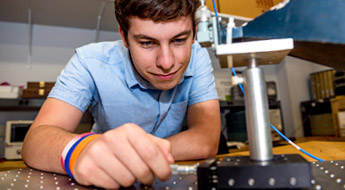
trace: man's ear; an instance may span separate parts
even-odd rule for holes
[[[118,29],[120,33],[121,37],[122,40],[125,47],[128,48],[129,47],[124,33],[121,27],[119,25]]]
[[[194,37],[193,38],[193,44],[195,42],[198,29],[198,27],[199,26],[195,25]]]

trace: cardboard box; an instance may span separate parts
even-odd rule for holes
[[[49,94],[52,88],[54,87],[55,83],[56,82],[49,82],[41,81],[39,82],[27,82],[27,88],[25,89],[23,89],[22,98],[46,98]]]
[[[332,113],[332,115],[334,123],[335,135],[338,137],[345,137],[345,100],[345,96],[336,96],[335,98],[331,99]]]
[[[310,118],[311,132],[312,136],[328,136],[333,135],[335,134],[335,130],[333,124],[332,114],[330,113],[324,113],[326,114],[321,114],[311,115]]]
[[[345,111],[339,111],[338,114],[338,126],[339,128],[338,127],[339,136],[341,137],[345,137]]]
[[[55,82],[49,82],[42,81],[38,82],[27,82],[27,88],[30,89],[28,88],[36,89],[40,88],[41,89],[49,89],[53,88],[53,87],[55,84]]]
[[[46,98],[49,94],[51,90],[52,89],[23,89],[22,98]]]

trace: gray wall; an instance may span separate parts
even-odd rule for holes
[[[47,26],[37,25],[33,25],[33,37],[32,60],[31,68],[29,68],[28,59],[28,51],[29,53],[28,43],[29,39],[28,34],[28,28],[26,24],[4,22],[0,22],[0,82],[7,81],[14,85],[25,85],[27,81],[55,81],[61,70],[73,54],[75,48],[92,42],[96,33],[92,30]],[[100,32],[100,41],[120,39],[119,33],[104,32]]]
[[[275,67],[275,75],[277,80],[278,92],[280,94],[280,98],[282,107],[284,123],[285,130],[287,137],[303,137],[303,125],[301,117],[300,104],[302,101],[306,101],[310,100],[309,88],[308,81],[310,72],[311,73],[323,70],[330,69],[327,67],[306,61],[296,58],[288,56],[283,62]]]

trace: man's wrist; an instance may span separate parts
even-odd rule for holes
[[[73,169],[76,161],[82,151],[87,145],[88,144],[99,136],[99,134],[93,133],[84,133],[82,134],[77,136],[70,141],[65,147],[62,153],[61,158],[61,165],[65,172],[72,178],[74,178],[73,173]]]

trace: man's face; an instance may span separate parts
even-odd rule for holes
[[[186,17],[183,16],[173,20],[164,22],[155,22],[150,19],[142,19],[138,17],[129,17],[128,44],[125,40],[123,32],[120,28],[123,42],[128,49],[129,48],[134,66],[139,74],[156,88],[162,90],[167,90],[176,86],[188,66],[191,55],[192,45],[194,41],[192,20],[190,16]]]

